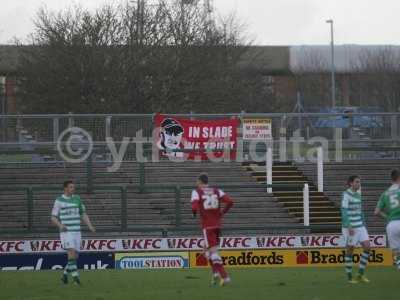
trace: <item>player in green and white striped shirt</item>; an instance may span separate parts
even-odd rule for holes
[[[62,282],[66,284],[68,283],[68,274],[71,274],[74,282],[80,284],[79,274],[77,268],[78,253],[81,247],[81,218],[93,233],[95,230],[87,214],[84,206],[79,196],[74,194],[75,190],[74,182],[70,181],[65,181],[63,185],[65,193],[56,199],[52,211],[52,215],[51,219],[53,224],[57,226],[60,232],[60,238],[63,249],[67,250],[68,262],[63,273]]]
[[[377,207],[374,214],[382,216],[388,223],[386,228],[389,244],[395,258],[396,266],[400,270],[400,170],[394,170],[391,172],[392,186],[383,193],[380,198],[378,202]]]
[[[362,199],[360,191],[361,183],[359,176],[354,175],[349,177],[347,184],[348,184],[349,188],[343,192],[341,209],[342,213],[342,231],[346,244],[345,267],[349,283],[368,282],[370,281],[364,276],[366,265],[367,265],[370,253],[370,245],[369,236],[365,224],[362,208]],[[363,248],[363,252],[361,255],[358,275],[357,280],[353,280],[352,274],[353,254],[354,248],[359,242]]]

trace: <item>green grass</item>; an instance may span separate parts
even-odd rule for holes
[[[21,272],[0,272],[0,298],[5,300],[18,299],[46,300],[69,299],[80,300],[149,299],[153,300],[180,299],[190,300],[194,299],[209,300],[217,299],[242,300],[264,299],[293,300],[298,299],[311,300],[348,299],[357,300],[381,299],[386,300],[399,299],[399,285],[400,273],[393,268],[383,268],[371,267],[367,273],[372,283],[351,286],[346,283],[343,268],[324,268],[260,269],[241,269],[231,270],[232,284],[226,287],[209,287],[210,273],[206,270],[126,271],[91,271],[81,272],[82,287],[72,285],[64,286],[59,281],[61,271]]]

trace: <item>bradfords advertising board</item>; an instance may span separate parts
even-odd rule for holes
[[[67,262],[67,256],[63,254],[8,254],[4,255],[0,255],[0,270],[5,271],[26,270],[34,271],[43,270],[50,270],[63,269]],[[91,270],[100,269],[109,269],[114,268],[114,259],[112,253],[103,252],[103,253],[81,253],[78,260],[78,268],[81,269]]]
[[[319,248],[340,248],[344,247],[344,241],[341,235],[278,235],[274,236],[258,236],[246,237],[242,236],[232,237],[222,237],[220,240],[220,247],[227,250],[232,249],[266,249]],[[204,247],[204,239],[200,237],[178,238],[170,237],[172,238],[141,238],[119,239],[84,239],[82,242],[82,252],[132,252],[155,251],[163,251],[202,250]],[[17,253],[61,253],[65,251],[62,249],[60,240],[19,240],[15,241],[0,241],[0,254]],[[386,247],[386,235],[370,235],[371,247]]]
[[[309,249],[311,250],[296,251],[296,264],[300,266],[321,266],[319,267],[328,266],[326,267],[335,266],[340,266],[344,263],[345,253],[345,249]],[[393,265],[393,260],[392,253],[390,249],[382,248],[371,249],[369,260],[369,265],[374,266],[389,266]],[[362,249],[356,249],[353,255],[353,263],[357,265],[360,261]]]
[[[222,251],[220,253],[224,266],[231,267],[239,267],[243,268],[248,267],[261,267],[265,268],[274,267],[286,267],[292,263],[293,257],[289,251],[281,250],[254,250],[250,251]],[[201,268],[209,266],[208,260],[204,257],[203,252],[190,252],[190,268]]]
[[[222,263],[227,267],[246,268],[252,267],[263,268],[286,267],[323,267],[342,266],[344,261],[345,249],[328,249],[296,250],[278,250],[256,250],[234,251],[221,251]],[[385,248],[375,248],[370,251],[369,265],[374,266],[391,266],[393,262],[390,250]],[[208,266],[208,261],[204,256],[202,252],[190,252],[190,264],[191,268],[203,268]],[[354,252],[353,259],[354,264],[360,262],[360,251],[359,249]]]
[[[243,128],[243,139],[246,140],[268,140],[272,139],[272,123],[271,119],[249,119],[247,118],[242,120]]]
[[[115,254],[115,268],[118,269],[180,269],[189,267],[189,256],[187,252],[175,252],[153,253],[147,252],[149,253],[119,253]]]

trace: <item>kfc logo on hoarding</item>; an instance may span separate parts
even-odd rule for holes
[[[23,252],[24,250],[25,241],[1,241],[0,244],[0,253],[16,253]]]

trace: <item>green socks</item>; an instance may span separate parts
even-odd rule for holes
[[[367,266],[370,253],[368,252],[370,251],[363,251],[360,258],[359,273],[360,275],[364,275],[366,266]]]

